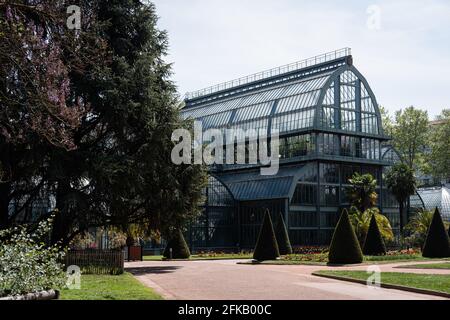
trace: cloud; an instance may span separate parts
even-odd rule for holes
[[[161,28],[168,30],[171,45],[168,60],[174,63],[174,78],[181,94],[281,65],[286,64],[346,46],[352,47],[356,67],[366,76],[380,103],[392,111],[411,105],[429,109],[430,115],[437,115],[443,107],[450,108],[450,102],[450,2],[443,0],[415,1],[324,1],[318,2],[288,0],[272,1],[268,0],[226,1],[200,0],[155,0]],[[380,30],[372,30],[367,27],[367,8],[371,5],[377,5],[381,10]]]

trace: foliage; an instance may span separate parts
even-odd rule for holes
[[[391,167],[387,173],[385,178],[387,187],[389,188],[399,204],[400,222],[400,230],[402,233],[405,223],[405,219],[403,209],[407,200],[409,199],[410,195],[414,194],[416,187],[416,183],[415,179],[414,172],[411,167],[403,163],[396,163]]]
[[[370,220],[370,223],[364,243],[363,247],[363,251],[364,255],[382,255],[386,254],[386,247],[379,229],[375,213],[373,214]]]
[[[58,185],[58,200],[62,213],[57,230],[52,237],[54,241],[92,225],[110,225],[125,228],[131,224],[146,226],[148,232],[153,231],[168,234],[173,226],[180,226],[199,214],[199,204],[203,201],[202,190],[207,180],[204,167],[193,165],[174,165],[171,160],[171,151],[174,145],[170,137],[176,128],[190,128],[190,123],[181,119],[177,105],[176,87],[168,79],[171,74],[170,65],[164,61],[168,45],[167,34],[157,28],[157,16],[153,5],[131,0],[121,1],[98,0],[96,11],[97,19],[101,27],[97,36],[105,42],[111,53],[110,59],[100,65],[100,77],[92,78],[87,75],[80,76],[76,82],[91,103],[91,116],[82,123],[78,131],[80,138],[77,151],[71,154],[61,152],[55,155],[54,163],[65,163],[64,167],[58,167],[58,172],[65,183]],[[77,183],[85,175],[88,185]],[[102,99],[98,99],[98,92],[102,92]]]
[[[293,246],[293,252],[296,254],[314,254],[328,252],[328,246]]]
[[[422,248],[425,242],[428,230],[431,224],[433,217],[433,212],[428,210],[423,209],[421,208],[416,211],[415,215],[411,218],[409,223],[406,225],[405,230],[409,232],[410,235],[404,240],[411,245],[416,246]]]
[[[370,225],[371,217],[375,216],[379,230],[385,242],[389,242],[394,240],[394,236],[391,225],[387,217],[380,213],[379,209],[375,207],[365,210],[367,211],[362,212],[355,208],[356,207],[351,207],[349,217],[356,234],[361,246],[362,246],[366,237]]]
[[[96,229],[95,234],[106,235],[108,242],[108,247],[105,249],[119,249],[123,248],[126,244],[126,240],[127,238],[126,234],[119,229],[115,228],[107,228],[101,227]],[[98,249],[96,240],[92,232],[88,231],[81,233],[74,237],[69,244],[69,248],[77,250],[86,249]]]
[[[66,27],[66,1],[22,1],[0,3],[0,22],[5,33],[1,33],[0,50],[1,69],[0,94],[2,109],[0,116],[0,156],[3,178],[0,184],[0,230],[14,224],[31,221],[25,210],[35,199],[47,199],[52,194],[61,213],[55,219],[51,237],[52,244],[61,241],[65,246],[77,235],[92,227],[115,226],[125,228],[129,225],[145,226],[147,234],[154,233],[163,234],[197,216],[203,199],[202,190],[206,183],[206,169],[199,165],[174,165],[170,156],[174,144],[171,140],[172,132],[179,128],[192,129],[192,123],[180,118],[175,85],[169,80],[172,66],[164,61],[168,46],[167,34],[157,28],[157,17],[154,4],[131,0],[80,0],[75,3],[81,7],[82,17],[81,30],[73,31]],[[8,206],[12,199],[19,204],[15,212],[10,214]]]
[[[393,136],[393,128],[394,124],[392,119],[389,113],[389,110],[384,107],[380,105],[379,107],[381,115],[383,130],[385,134],[389,136]]]
[[[0,296],[6,294],[15,295],[36,292],[51,289],[61,288],[64,284],[66,279],[62,264],[60,262],[64,255],[64,253],[58,245],[48,246],[43,241],[45,237],[50,232],[54,215],[47,219],[47,220],[40,222],[34,231],[27,231],[26,226],[18,226],[0,231],[0,239],[3,239],[0,245]]]
[[[276,237],[279,250],[280,255],[285,255],[292,254],[293,250],[290,242],[288,232],[282,215],[280,212],[278,219],[275,230]]]
[[[280,258],[284,261],[291,261],[312,262],[328,262],[328,252],[322,252],[320,253],[313,253],[295,254],[287,255]]]
[[[101,38],[93,41],[91,29],[85,27],[93,23],[87,7],[84,11],[82,32],[75,32],[66,28],[66,9],[74,1],[58,0],[42,0],[38,1],[26,0],[0,2],[0,167],[0,230],[9,227],[21,217],[25,220],[30,219],[26,209],[30,202],[51,191],[53,185],[50,161],[52,150],[64,150],[69,153],[76,148],[76,131],[89,111],[89,104],[80,93],[73,90],[75,85],[73,75],[84,74],[89,77],[93,75],[96,66],[101,61],[107,61],[106,54]],[[8,206],[12,199],[18,204],[12,212]]]
[[[94,249],[96,244],[95,242],[95,238],[92,234],[92,233],[87,231],[77,235],[77,236],[73,238],[69,244],[70,249],[78,250],[90,248]]]
[[[450,257],[450,241],[439,211],[438,208],[436,208],[430,225],[422,252],[423,257],[433,258],[437,258]]]
[[[280,256],[279,249],[277,241],[273,227],[272,220],[270,214],[266,209],[263,221],[256,244],[254,251],[253,258],[258,261],[270,260],[274,260]]]
[[[368,174],[361,175],[357,172],[355,172],[351,179],[349,179],[350,186],[347,190],[348,196],[352,205],[356,207],[359,211],[363,212],[367,209],[372,207],[376,204],[377,196],[376,190],[377,182],[372,175]]]
[[[351,223],[349,217],[348,213],[346,209],[342,210],[341,216],[335,228],[331,243],[328,257],[329,263],[334,264],[344,264],[361,263],[363,260],[363,256],[359,242],[354,231]]]
[[[432,174],[435,179],[446,179],[450,178],[450,109],[444,109],[441,114],[437,118],[438,124],[431,127],[428,142],[431,152],[427,154],[427,163],[430,167],[425,171]]]
[[[166,259],[188,259],[190,256],[190,251],[185,240],[181,229],[177,228],[170,236],[169,240],[165,249],[163,255]],[[170,249],[172,249],[172,253],[170,253]]]
[[[420,110],[412,106],[402,110],[397,111],[395,115],[395,123],[392,132],[393,139],[392,144],[399,153],[404,162],[410,167],[416,169],[416,163],[421,154],[423,149],[427,142],[428,120],[428,116],[427,111]]]

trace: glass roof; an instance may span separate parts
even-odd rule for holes
[[[442,216],[446,221],[450,222],[450,188],[446,186],[441,187],[431,188],[426,188],[418,189],[417,192],[422,199],[425,206],[425,209],[430,210],[434,210],[437,206],[440,211]]]
[[[281,107],[277,109],[277,113],[292,110],[300,109],[306,106],[310,106],[317,102],[318,93],[328,79],[332,72],[328,72],[319,76],[315,76],[304,79],[296,83],[287,86],[277,87],[260,91],[231,99],[219,101],[218,102],[182,110],[182,114],[184,118],[192,117],[199,120],[206,116],[226,111],[236,110],[246,107],[247,112],[253,113],[253,118],[268,115],[269,106],[273,106],[273,102],[278,99],[281,99]],[[267,114],[260,114],[260,110],[263,102],[263,108]],[[240,121],[239,118],[233,121]]]
[[[230,128],[253,129],[278,129],[280,133],[292,133],[301,129],[322,128],[329,130],[338,130],[384,136],[381,126],[381,117],[375,98],[363,76],[351,65],[338,65],[331,68],[313,71],[299,78],[291,79],[278,83],[265,85],[251,91],[241,92],[203,102],[197,102],[193,104],[187,100],[187,107],[181,110],[182,118],[192,118],[203,122],[204,130],[214,127],[218,129]]]

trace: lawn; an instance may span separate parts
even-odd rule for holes
[[[190,260],[214,260],[233,259],[250,259],[252,258],[252,254],[227,254],[214,253],[210,254],[205,254],[191,255]],[[143,259],[145,261],[161,261],[163,257],[161,256],[163,255],[154,255],[150,256],[144,256]]]
[[[445,262],[447,263],[436,263],[424,264],[410,265],[398,267],[398,268],[402,268],[421,269],[450,269],[450,262]]]
[[[384,284],[400,285],[402,286],[429,290],[446,293],[450,294],[450,275],[439,275],[419,274],[388,272],[383,272],[381,275],[381,282]],[[321,270],[323,271],[314,272],[313,274],[329,275],[366,281],[368,277],[368,273],[365,271],[335,271]]]
[[[121,275],[82,275],[81,280],[81,290],[71,290],[65,289],[61,290],[60,299],[65,300],[159,300],[163,298],[157,294],[151,289],[142,284],[129,273],[126,272]]]
[[[328,253],[320,253],[316,254],[295,254],[284,256],[277,260],[271,260],[260,262],[263,264],[290,265],[312,265],[310,264],[319,265],[326,265],[328,261]],[[368,264],[383,264],[400,262],[423,261],[434,261],[431,259],[422,257],[420,254],[398,254],[396,255],[372,256],[364,256],[364,260],[363,263]],[[249,261],[247,262],[242,262],[242,264],[249,264],[253,263]]]

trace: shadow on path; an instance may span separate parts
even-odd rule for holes
[[[156,266],[154,267],[147,266],[143,267],[136,267],[126,268],[126,270],[136,276],[148,274],[161,274],[172,273],[176,271],[177,270],[183,268],[180,266]]]

